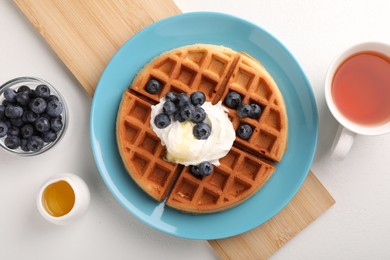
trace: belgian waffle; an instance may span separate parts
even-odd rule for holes
[[[201,91],[205,94],[208,101],[215,103],[220,100],[229,76],[234,68],[234,64],[238,58],[238,54],[231,49],[220,46],[198,44],[180,48],[162,55],[158,57],[145,67],[137,76],[132,84],[131,89],[136,94],[149,98],[154,101],[157,102],[170,91],[177,93],[191,93],[197,90]],[[146,91],[146,84],[152,78],[160,81],[163,85],[162,89],[156,94],[151,94]]]
[[[160,55],[144,67],[135,78],[130,88],[124,93],[117,116],[117,143],[125,167],[132,178],[145,192],[158,201],[162,201],[171,190],[166,204],[181,211],[192,213],[207,213],[220,211],[235,206],[251,196],[263,186],[274,172],[276,166],[268,160],[280,161],[287,146],[287,118],[283,98],[275,82],[261,64],[244,54],[238,53],[226,47],[204,44],[197,44],[179,48]],[[231,91],[237,91],[242,97],[244,103],[258,103],[264,111],[259,119],[239,118],[235,109],[228,109],[235,130],[241,122],[249,123],[255,131],[249,140],[244,140],[237,137],[234,146],[225,158],[220,159],[221,166],[214,167],[214,172],[209,176],[201,178],[192,175],[189,168],[178,164],[173,164],[164,160],[164,148],[150,126],[150,107],[155,104],[170,91],[189,93],[199,90],[205,93],[207,101],[215,103],[223,99]],[[151,94],[146,91],[146,84],[151,78],[162,82],[162,87],[157,94]]]
[[[287,147],[287,140],[288,130],[286,109],[283,97],[274,80],[264,67],[257,61],[245,54],[241,54],[224,91],[222,99],[231,91],[235,91],[241,95],[243,103],[258,103],[262,108],[262,114],[258,119],[246,118],[240,118],[237,114],[237,110],[229,109],[229,116],[233,123],[235,131],[241,123],[246,123],[252,126],[253,133],[247,141],[237,136],[235,144],[245,150],[260,156],[264,156],[268,159],[275,161],[280,162]]]
[[[214,168],[214,172],[210,175],[205,177],[198,177],[191,174],[189,167],[185,167],[179,177],[167,201],[167,205],[184,212],[197,213],[209,213],[224,210],[232,207],[242,202],[250,197],[260,189],[268,180],[274,172],[275,166],[259,158],[234,147],[225,157],[220,160],[221,165]]]
[[[180,165],[170,163],[162,159],[165,149],[149,125],[150,119],[151,105],[135,95],[129,92],[125,92],[123,96],[118,114],[117,127],[117,142],[119,146],[119,150],[125,166],[128,171],[135,182],[152,197],[158,201],[163,200],[171,188],[178,174],[181,169]]]

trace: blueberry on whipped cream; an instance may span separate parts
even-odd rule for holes
[[[198,106],[197,107],[196,105],[194,114],[192,118],[192,122],[196,123],[200,123],[204,121],[206,117],[206,113],[202,107]]]
[[[204,93],[197,91],[188,96],[184,93],[177,94],[172,92],[168,92],[165,97],[161,98],[159,103],[151,107],[151,118],[150,123],[153,130],[160,139],[162,144],[167,148],[166,159],[171,162],[191,166],[191,171],[194,175],[201,176],[206,176],[212,173],[213,165],[219,166],[219,159],[223,158],[231,149],[236,136],[232,123],[227,114],[227,109],[220,102],[214,105],[206,100]],[[171,121],[168,124],[167,115]],[[160,122],[162,117],[164,121],[164,124]],[[162,129],[161,125],[165,126]]]
[[[193,129],[193,133],[196,138],[202,140],[202,139],[206,139],[210,136],[211,132],[211,130],[210,126],[204,123],[197,123]]]
[[[177,94],[173,92],[168,92],[166,95],[166,100],[169,101],[176,102],[177,98]]]
[[[167,127],[171,122],[169,115],[165,113],[160,113],[155,117],[154,122],[157,128],[163,129]]]
[[[200,91],[195,91],[197,92],[193,92],[190,97],[191,101],[192,104],[196,106],[200,106],[205,102],[206,98],[204,94]]]
[[[185,106],[179,107],[178,112],[181,119],[185,121],[188,120],[192,120],[193,117],[195,112],[195,107],[191,104],[186,104]]]
[[[168,100],[164,103],[163,108],[164,112],[168,115],[173,115],[177,110],[176,106],[172,101]]]
[[[172,117],[172,121],[178,121],[182,123],[189,120],[197,124],[193,128],[193,135],[198,139],[207,139],[210,134],[211,130],[210,126],[202,121],[204,121],[206,117],[206,114],[204,110],[201,106],[205,103],[205,96],[201,91],[196,91],[191,94],[191,96],[187,96],[185,93],[181,93],[178,95],[170,91],[165,97],[164,101],[159,103],[163,103],[163,108],[161,112],[154,117],[154,123],[157,128],[163,129],[171,124],[171,115]]]

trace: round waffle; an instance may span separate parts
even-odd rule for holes
[[[129,89],[124,92],[117,118],[117,143],[125,167],[132,178],[144,191],[156,200],[161,201],[167,198],[166,205],[184,212],[195,213],[207,213],[221,211],[234,206],[249,198],[264,185],[274,172],[275,166],[271,161],[280,162],[287,147],[287,116],[283,98],[275,82],[263,66],[247,54],[237,52],[225,47],[206,44],[197,44],[179,48],[162,54],[145,66],[136,77]],[[262,113],[259,119],[239,118],[236,110],[230,108],[228,114],[236,131],[241,122],[252,126],[253,134],[247,141],[237,136],[232,149],[225,157],[220,160],[221,166],[215,167],[212,175],[205,177],[195,177],[190,172],[190,168],[164,161],[165,148],[150,127],[150,118],[151,106],[156,104],[169,91],[189,94],[199,90],[206,94],[206,99],[214,104],[223,99],[231,90],[241,94],[244,103],[258,103],[262,108]],[[156,79],[162,83],[162,87],[157,94],[151,94],[146,91],[146,84],[151,79]]]

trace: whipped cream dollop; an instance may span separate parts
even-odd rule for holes
[[[184,166],[201,164],[201,162],[208,161],[216,166],[220,165],[219,159],[225,156],[230,151],[236,136],[232,123],[229,119],[227,113],[227,109],[223,107],[221,101],[215,105],[212,105],[211,102],[206,102],[201,106],[206,113],[206,118],[204,122],[211,127],[211,134],[207,139],[203,140],[196,139],[193,133],[193,128],[195,124],[191,121],[180,122],[172,120],[170,125],[163,129],[157,128],[154,122],[155,116],[163,111],[163,105],[165,102],[165,98],[162,98],[158,104],[152,107],[150,124],[153,130],[160,139],[162,144],[166,146],[167,152],[166,159],[171,162],[186,165]]]

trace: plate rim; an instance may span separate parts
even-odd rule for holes
[[[309,99],[312,103],[314,128],[313,133],[314,141],[309,150],[309,157],[305,169],[305,173],[299,178],[297,178],[299,185],[291,192],[291,196],[286,196],[285,200],[266,217],[263,222],[252,225],[248,228],[241,228],[238,232],[234,230],[225,232],[221,235],[206,236],[193,234],[191,235],[172,232],[163,228],[152,221],[148,221],[138,214],[129,209],[121,197],[122,195],[119,190],[113,190],[115,185],[112,181],[111,178],[102,172],[100,164],[101,159],[98,159],[96,144],[93,139],[94,135],[94,125],[93,127],[95,109],[97,101],[93,97],[90,114],[90,139],[93,156],[100,175],[106,186],[121,206],[142,222],[164,233],[178,237],[196,240],[201,240],[220,239],[229,237],[247,232],[265,223],[278,214],[295,196],[302,186],[308,175],[314,159],[318,143],[318,112],[316,100],[312,86],[300,64],[296,58],[292,54],[290,50],[275,37],[266,30],[256,24],[242,18],[229,14],[218,12],[204,12],[191,12],[183,13],[168,17],[153,23],[145,27],[126,41],[121,46],[110,59],[99,79],[95,92],[96,93],[101,85],[104,77],[107,72],[107,68],[116,57],[120,55],[126,45],[130,42],[135,41],[150,30],[164,23],[179,19],[183,17],[200,16],[217,16],[243,23],[247,26],[254,28],[264,34],[284,49],[291,60],[296,64],[297,68],[308,88]]]

